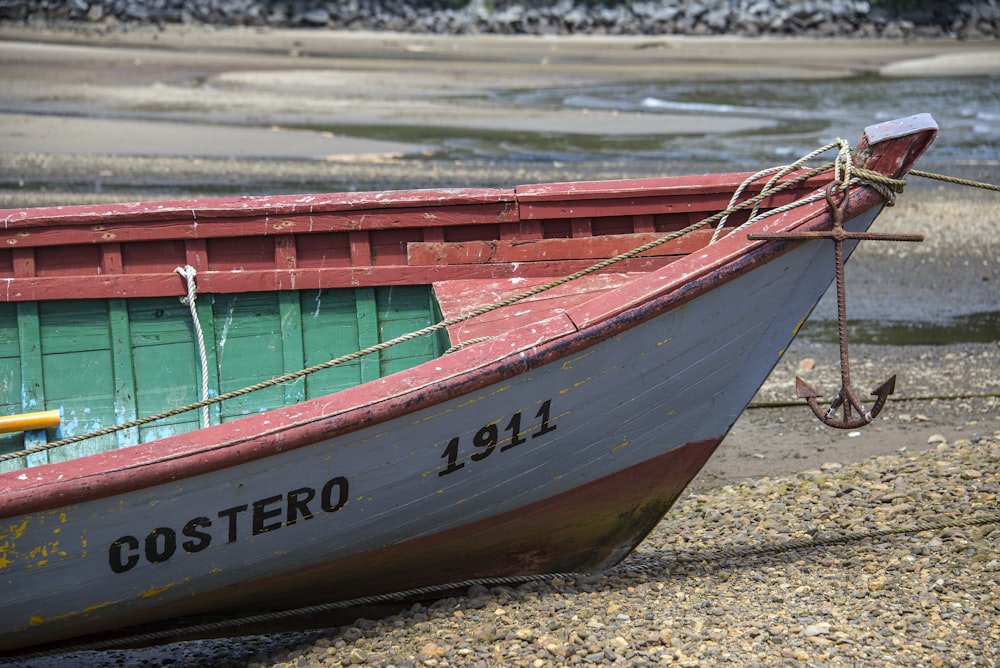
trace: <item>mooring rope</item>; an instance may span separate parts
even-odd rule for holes
[[[801,164],[805,158],[812,158],[834,148],[839,150],[835,160],[800,173],[787,181],[775,182],[775,177],[756,195],[709,216],[680,230],[665,235],[624,253],[605,259],[569,275],[535,287],[509,298],[357,351],[300,370],[289,372],[259,383],[211,397],[207,396],[196,402],[131,421],[1,455],[0,462],[60,447],[139,426],[196,409],[200,409],[270,387],[286,383],[436,332],[519,302],[629,259],[721,220],[735,212],[756,207],[766,199],[830,170],[834,169],[834,180],[843,184],[861,183],[874,186],[888,201],[905,186],[905,181],[853,166],[849,144],[844,140],[840,139],[814,151],[792,164]],[[799,206],[804,206],[824,195],[818,192],[767,212],[757,217],[775,215]],[[786,168],[778,167],[779,172]]]
[[[850,164],[850,146],[844,139],[839,139],[834,142],[818,148],[787,165],[772,167],[758,172],[745,179],[735,191],[727,207],[727,211],[735,205],[744,191],[749,185],[766,176],[772,176],[761,190],[765,191],[770,190],[782,178],[810,160],[834,148],[838,148],[838,155],[834,164],[835,168],[835,179],[839,180],[842,176],[836,166],[842,163]],[[721,236],[729,216],[728,212],[719,220],[709,244],[714,244]],[[752,209],[746,222],[730,232],[735,232],[757,221],[760,203],[759,201]],[[805,205],[825,196],[821,192],[792,204],[796,206]],[[765,215],[774,215],[778,211],[770,211]],[[789,204],[782,210],[788,210]]]
[[[1000,191],[1000,185],[955,177],[923,171],[924,170],[911,169],[909,173],[912,175],[924,178],[938,180],[954,184],[983,189],[994,191]]]

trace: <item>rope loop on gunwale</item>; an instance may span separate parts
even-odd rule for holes
[[[776,215],[825,197],[824,189],[786,205],[759,213],[760,204],[767,198],[833,169],[835,181],[846,187],[852,184],[868,185],[876,189],[890,205],[907,184],[905,180],[888,177],[880,173],[853,166],[851,145],[844,139],[837,140],[817,149],[788,165],[761,171],[746,179],[736,192],[727,208],[688,226],[616,256],[602,260],[586,268],[543,285],[537,286],[512,297],[442,321],[352,353],[236,390],[211,396],[205,391],[202,400],[159,413],[74,436],[0,455],[1,462],[133,428],[193,410],[202,409],[206,412],[209,406],[263,389],[286,383],[442,330],[532,297],[641,254],[709,225],[724,222],[731,214],[750,208],[752,214],[747,222],[727,232],[731,234],[764,217]],[[787,180],[780,180],[795,171],[803,168],[804,163],[834,148],[838,150],[837,159],[799,173]],[[745,188],[764,176],[772,176],[759,193],[741,202],[736,201]],[[187,279],[190,274],[188,303],[192,310],[196,330],[201,328],[193,308],[193,297],[190,293],[194,280],[194,267],[179,268],[175,270]],[[716,241],[720,231],[718,227],[709,244]],[[207,375],[207,364],[202,362],[203,373]],[[208,359],[203,350],[199,356]]]
[[[181,303],[189,307],[198,346],[201,375],[201,396],[203,400],[209,397],[209,379],[207,353],[204,334],[196,308],[197,288],[195,280],[197,273],[195,268],[189,264],[182,267],[178,267],[173,270],[186,280],[187,296],[180,298]],[[204,405],[201,410],[201,424],[203,428],[210,425],[209,405]]]

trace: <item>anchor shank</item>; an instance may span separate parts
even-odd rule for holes
[[[835,273],[838,314],[838,337],[842,385],[842,393],[849,390],[851,386],[850,380],[846,302],[846,285],[844,267],[843,241],[835,238],[834,242],[835,262]],[[849,411],[851,403],[846,396],[842,396],[845,414]]]

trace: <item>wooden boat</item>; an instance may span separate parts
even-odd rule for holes
[[[845,230],[866,230],[886,201],[869,179],[851,184],[838,208],[827,201],[835,173],[802,167],[771,183],[745,173],[521,186],[513,189],[461,189],[223,199],[2,211],[0,366],[3,413],[18,414],[0,449],[0,651],[12,650],[195,615],[259,612],[474,578],[605,569],[626,556],[661,519],[743,411],[835,275],[829,242],[750,239],[747,234],[827,231],[839,210]],[[934,138],[937,127],[928,115],[871,126],[853,153],[853,170],[901,178]],[[759,201],[719,217],[742,186],[741,200]],[[525,292],[575,273],[581,275],[526,297]],[[646,250],[596,265],[639,246]]]

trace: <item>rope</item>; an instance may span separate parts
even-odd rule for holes
[[[707,217],[680,230],[670,233],[624,253],[605,259],[577,272],[460,316],[456,316],[370,347],[299,370],[283,374],[262,382],[211,397],[206,396],[197,402],[120,424],[1,455],[0,462],[24,456],[128,429],[246,395],[259,390],[293,381],[305,376],[346,363],[420,337],[425,336],[519,302],[629,259],[721,220],[735,212],[755,207],[766,199],[832,169],[837,180],[848,179],[848,183],[889,184],[901,190],[906,182],[890,178],[876,172],[852,167],[849,147],[844,140],[839,140],[808,154],[808,159],[835,147],[839,148],[837,159],[801,173],[791,179],[778,183],[773,178],[759,194]],[[774,215],[816,200],[822,193],[814,194],[762,214],[756,220],[766,215]]]
[[[452,346],[445,350],[443,354],[447,355],[462,349],[468,346],[487,341],[493,337],[488,336],[484,336],[471,339]]]
[[[575,580],[594,576],[586,573],[547,573],[527,575],[470,579],[437,585],[409,589],[391,593],[363,597],[254,615],[247,615],[194,625],[156,631],[119,638],[61,647],[17,656],[11,659],[20,661],[84,651],[97,651],[122,647],[123,641],[133,646],[175,637],[179,634],[202,635],[251,624],[257,624],[366,606],[391,603],[479,586],[490,587],[552,581],[556,579]],[[892,536],[912,535],[929,531],[1000,524],[1000,512],[973,518],[921,523],[912,526],[839,533],[834,532],[806,539],[794,539],[774,544],[711,548],[695,552],[676,552],[664,555],[665,567],[695,564],[711,564],[735,558],[751,558],[782,555],[790,552],[858,543],[864,540]]]
[[[207,354],[204,336],[196,308],[196,294],[197,290],[195,281],[196,271],[190,264],[183,267],[177,267],[174,271],[186,279],[187,287],[187,297],[180,298],[181,304],[188,304],[196,335],[200,361],[202,388],[201,396],[204,401],[209,397],[209,379]],[[209,407],[205,404],[202,408],[201,422],[203,428],[210,425]]]
[[[774,174],[765,185],[762,191],[769,191],[782,178],[810,160],[834,148],[838,148],[838,155],[835,165],[835,179],[840,177],[836,165],[844,161],[849,161],[850,146],[844,139],[839,139],[819,148],[787,165],[774,167],[759,171],[746,179],[735,191],[730,201],[727,211],[734,206],[745,189],[752,183],[765,176]],[[720,238],[729,216],[727,212],[720,220],[709,243],[713,244]],[[757,221],[759,202],[751,210],[749,220],[729,233],[735,232]],[[817,200],[818,196],[796,205],[800,206]],[[791,208],[787,204],[784,210]],[[772,215],[777,212],[767,212]]]
[[[751,557],[777,555],[802,549],[842,545],[859,542],[866,539],[915,534],[930,531],[939,531],[949,528],[970,527],[1000,524],[1000,513],[992,513],[980,517],[923,523],[910,526],[896,527],[841,533],[831,533],[821,536],[802,539],[793,539],[774,545],[750,545],[693,552],[679,552],[674,554],[672,560],[677,564],[711,563],[739,557]]]
[[[947,175],[937,174],[920,170],[911,169],[909,173],[915,176],[925,178],[938,180],[954,184],[978,188],[995,191],[1000,191],[1000,185],[953,177]]]

